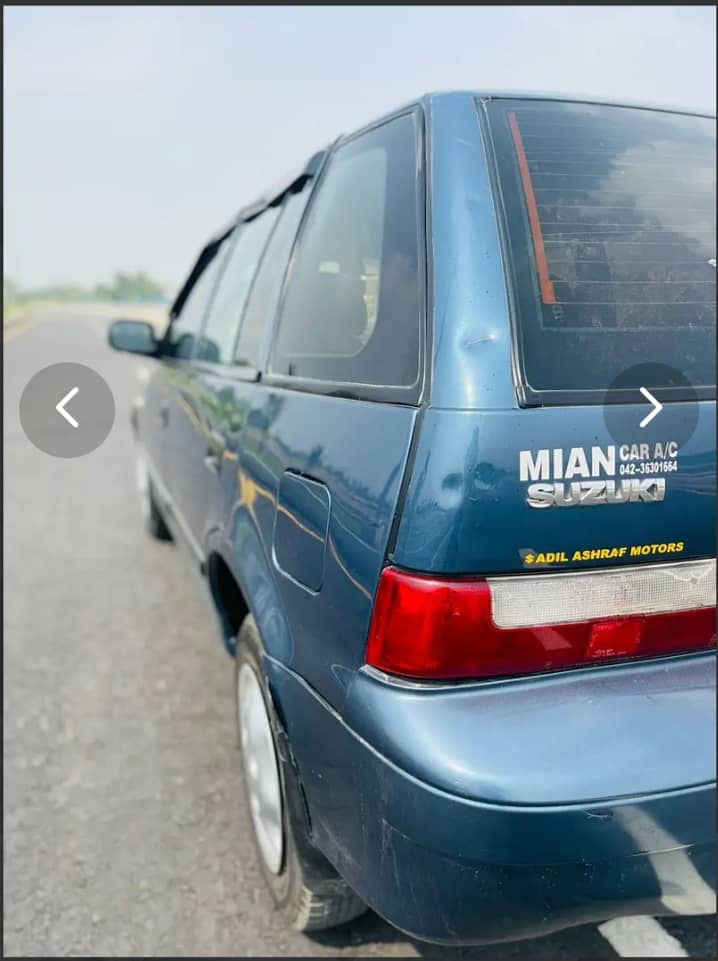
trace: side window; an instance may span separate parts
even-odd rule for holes
[[[282,205],[280,218],[271,236],[256,275],[245,311],[235,354],[235,363],[258,368],[260,361],[260,352],[265,324],[282,280],[294,238],[307,201],[308,190],[289,195]]]
[[[184,359],[188,359],[192,356],[216,280],[223,253],[221,247],[194,284],[179,314],[171,323],[165,341],[165,349],[170,356]]]
[[[243,309],[261,256],[278,215],[278,209],[268,208],[253,220],[240,226],[233,244],[226,255],[218,287],[210,308],[205,328],[200,339],[197,359],[226,364],[231,362],[233,349]]]
[[[420,302],[416,158],[417,131],[414,115],[404,115],[357,137],[337,149],[318,187],[291,265],[270,365],[271,372],[332,382],[407,387],[418,382],[421,309]]]

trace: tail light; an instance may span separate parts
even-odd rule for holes
[[[445,578],[413,574],[389,567],[382,572],[369,633],[366,662],[385,672],[420,679],[451,679],[492,677],[533,673],[629,658],[642,658],[708,649],[716,642],[715,559],[619,570],[487,578]]]

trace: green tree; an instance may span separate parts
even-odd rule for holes
[[[111,299],[119,301],[143,301],[160,299],[164,297],[164,291],[160,284],[147,275],[144,271],[138,271],[134,273],[117,272],[110,287]]]

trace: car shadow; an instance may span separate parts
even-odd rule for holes
[[[444,946],[421,941],[408,936],[389,924],[373,912],[369,911],[360,918],[331,930],[308,935],[309,939],[324,947],[339,949],[356,948],[365,945],[387,945],[387,955],[395,953],[388,946],[403,943],[411,944],[420,957],[449,961],[458,958],[474,961],[499,961],[516,958],[530,958],[534,961],[555,961],[560,958],[568,958],[578,961],[589,959],[596,961],[617,957],[616,953],[593,925],[585,925],[546,935],[539,938],[473,947]]]

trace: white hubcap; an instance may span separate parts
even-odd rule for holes
[[[262,856],[268,869],[277,875],[281,869],[283,852],[282,801],[279,773],[270,724],[259,681],[253,669],[246,663],[240,667],[238,682],[238,715],[244,774],[247,784],[251,816]]]

